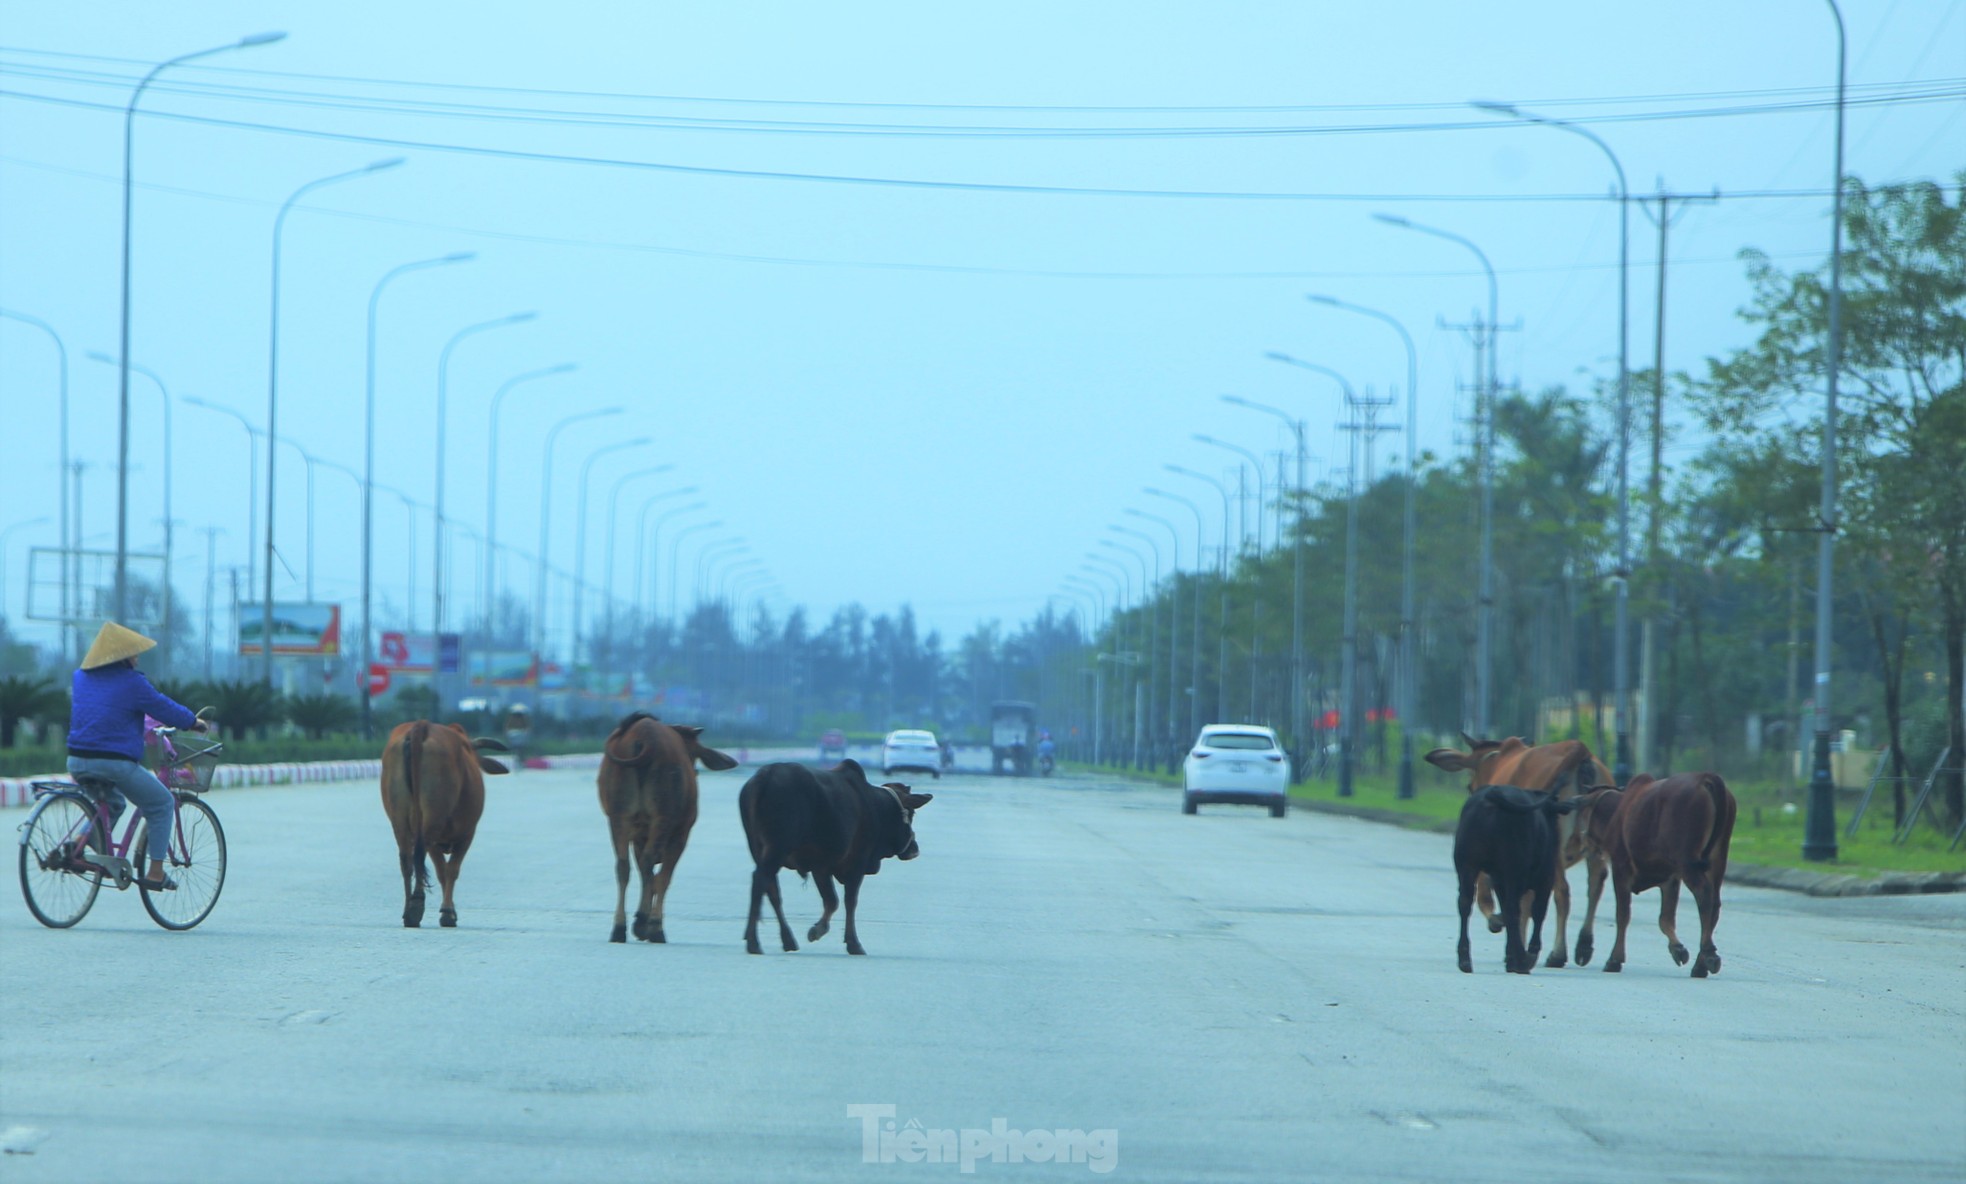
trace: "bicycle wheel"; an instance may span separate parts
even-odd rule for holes
[[[44,926],[61,929],[73,926],[88,913],[98,894],[102,878],[101,872],[69,870],[76,843],[86,836],[88,846],[101,850],[101,836],[95,832],[93,805],[78,795],[56,794],[45,798],[34,810],[24,828],[24,836],[19,853],[19,874],[24,899],[32,915]]]
[[[198,797],[178,792],[177,822],[165,871],[179,885],[173,890],[153,891],[138,884],[145,907],[155,922],[169,930],[187,930],[199,924],[213,910],[222,889],[227,865],[224,833],[215,812]],[[146,824],[140,828],[131,855],[133,864],[142,859],[141,867],[147,867],[148,853]]]

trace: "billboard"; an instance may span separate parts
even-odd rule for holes
[[[452,633],[438,635],[387,631],[380,635],[379,663],[397,672],[454,674],[460,669],[460,635]]]
[[[480,687],[487,685],[514,687],[535,686],[538,681],[538,669],[534,654],[526,649],[486,653],[474,652],[469,655],[470,685]]]
[[[336,604],[284,603],[275,601],[272,607],[272,652],[277,655],[302,656],[334,656],[340,653],[340,606]],[[241,655],[256,655],[262,652],[263,612],[256,606],[242,603],[237,627],[238,651]]]

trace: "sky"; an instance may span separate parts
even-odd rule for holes
[[[1204,514],[1203,555],[1221,546],[1221,499],[1170,462],[1235,483],[1237,457],[1191,439],[1208,433],[1266,455],[1288,446],[1283,421],[1220,401],[1231,392],[1304,418],[1316,478],[1344,467],[1337,385],[1264,356],[1277,350],[1327,365],[1381,396],[1406,385],[1404,353],[1390,328],[1303,299],[1321,292],[1393,314],[1416,340],[1420,448],[1448,457],[1467,449],[1471,355],[1459,329],[1487,299],[1480,267],[1462,246],[1374,221],[1391,213],[1472,239],[1498,271],[1504,382],[1585,387],[1617,366],[1619,222],[1609,161],[1583,137],[1475,112],[1469,100],[1503,100],[1555,118],[1708,113],[1594,122],[1637,192],[1723,193],[1719,204],[1686,206],[1671,230],[1666,367],[1683,370],[1751,341],[1740,250],[1758,247],[1787,269],[1815,266],[1828,251],[1836,40],[1828,4],[1800,0],[1620,5],[1013,3],[987,4],[155,4],[0,1],[0,306],[53,324],[70,353],[72,457],[82,461],[84,546],[114,548],[116,368],[85,356],[118,349],[122,109],[145,64],[277,29],[286,39],[172,68],[149,88],[135,124],[131,360],[155,371],[175,397],[173,580],[189,604],[202,603],[209,526],[219,575],[248,563],[248,450],[239,422],[180,400],[196,395],[266,424],[274,215],[306,182],[400,156],[404,164],[311,191],[290,210],[280,242],[278,433],[327,463],[362,466],[367,302],[395,265],[471,250],[477,258],[398,277],[378,304],[377,479],[426,505],[435,500],[438,357],[459,328],[529,310],[536,318],[463,338],[448,368],[445,513],[465,531],[485,530],[489,402],[508,378],[571,361],[579,369],[513,387],[500,421],[498,540],[532,554],[540,549],[544,441],[563,417],[619,406],[558,433],[547,540],[552,562],[603,585],[609,494],[620,489],[613,585],[628,595],[648,498],[687,485],[650,556],[665,613],[673,535],[692,524],[674,568],[686,603],[708,547],[710,583],[749,559],[773,582],[747,581],[775,606],[899,608],[949,635],[1038,612],[1129,507],[1171,516],[1183,566],[1197,560],[1194,515],[1142,487],[1191,496]],[[1850,97],[1845,170],[1870,182],[1950,178],[1966,164],[1966,6],[1929,0],[1846,0]],[[54,636],[25,615],[28,548],[56,545],[58,429],[54,351],[37,330],[0,317],[0,409],[11,448],[0,474],[4,614],[31,639]],[[401,501],[376,502],[377,625],[430,624],[430,512],[412,534]],[[315,486],[314,595],[354,608],[360,589],[360,505],[355,482],[324,466]],[[131,378],[131,549],[159,549],[164,479],[160,398]],[[302,599],[307,579],[305,469],[284,445],[276,466],[276,599]],[[1630,353],[1635,369],[1652,361],[1658,232],[1637,208],[1630,214]],[[452,539],[451,620],[481,592],[472,539]],[[501,587],[531,595],[529,559],[504,560]],[[577,537],[582,470],[589,472],[585,548]],[[548,618],[556,639],[571,625],[562,596]],[[1667,456],[1683,460],[1699,442],[1682,431]]]

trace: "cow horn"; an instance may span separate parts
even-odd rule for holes
[[[496,737],[476,737],[471,740],[473,748],[480,751],[487,750],[503,752],[512,751],[506,743]]]

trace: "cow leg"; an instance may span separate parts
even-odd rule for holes
[[[1570,899],[1566,873],[1562,865],[1562,856],[1559,848],[1556,873],[1551,893],[1542,894],[1537,909],[1537,931],[1539,935],[1551,894],[1556,904],[1556,928],[1553,948],[1545,964],[1548,968],[1562,968],[1568,963],[1568,951],[1566,938]],[[1539,947],[1540,941],[1531,944]]]
[[[1720,910],[1719,883],[1706,870],[1691,872],[1686,881],[1688,890],[1693,895],[1699,910],[1701,926],[1700,950],[1693,964],[1692,977],[1701,978],[1720,970],[1721,961],[1713,940]]]
[[[645,940],[656,943],[666,943],[664,927],[664,903],[675,865],[682,853],[683,848],[680,843],[675,843],[662,855],[659,872],[655,881],[652,910]]]
[[[1533,926],[1528,955],[1528,965],[1533,966],[1536,957],[1541,948],[1542,932],[1547,915],[1553,889],[1545,888],[1534,892],[1530,909]],[[1561,933],[1558,934],[1559,948],[1552,953],[1550,961],[1546,965],[1553,967],[1561,967],[1565,963],[1559,959],[1561,954]]]
[[[1659,926],[1668,943],[1668,950],[1676,965],[1686,965],[1689,959],[1688,951],[1676,936],[1676,914],[1680,884],[1679,878],[1673,877],[1666,880],[1660,887],[1661,901],[1659,919]]]
[[[1616,973],[1621,971],[1626,955],[1625,940],[1631,912],[1631,877],[1622,868],[1615,866],[1611,870],[1615,907],[1615,935],[1613,948],[1604,966],[1606,972]]]
[[[653,903],[656,885],[655,865],[656,857],[654,837],[650,834],[634,847],[635,861],[640,880],[640,892],[633,931],[638,940],[651,941],[659,940],[659,921],[653,914]]]
[[[1548,897],[1546,891],[1533,889],[1522,893],[1520,900],[1520,911],[1519,924],[1523,933],[1527,936],[1522,963],[1523,973],[1529,973],[1534,967],[1542,948],[1542,928],[1547,909]]]
[[[1478,873],[1476,880],[1476,904],[1484,917],[1490,933],[1499,933],[1503,931],[1504,923],[1500,912],[1497,907],[1490,877],[1485,873]]]
[[[1529,905],[1528,893],[1510,892],[1508,884],[1498,888],[1497,896],[1502,908],[1505,937],[1505,969],[1511,973],[1529,973],[1530,961],[1524,942],[1524,917]]]
[[[761,954],[762,950],[757,935],[757,931],[767,875],[775,876],[775,865],[770,873],[766,872],[767,864],[761,860],[754,868],[746,929],[744,934],[747,952],[756,955]]]
[[[610,943],[626,943],[626,922],[625,897],[629,876],[628,844],[620,820],[610,815],[610,836],[615,856],[615,872],[617,883],[617,903],[610,938]]]
[[[1605,858],[1599,853],[1591,852],[1586,854],[1585,861],[1587,872],[1588,894],[1585,917],[1577,938],[1575,949],[1576,962],[1580,966],[1588,965],[1594,952],[1593,929],[1594,919],[1602,894],[1608,870]]]
[[[440,927],[452,928],[457,926],[457,915],[453,899],[454,889],[461,867],[461,863],[470,845],[469,839],[454,845],[449,853],[439,862],[433,851],[433,861],[438,865],[438,876],[442,890],[442,898],[440,908]]]
[[[768,879],[765,886],[777,920],[781,937],[782,948],[786,952],[795,952],[799,948],[786,921],[777,876],[775,870]]]
[[[866,952],[859,941],[855,924],[857,900],[864,876],[857,874],[844,879],[845,930],[844,935],[848,955],[865,955]]]
[[[399,860],[404,879],[405,903],[402,919],[404,927],[419,928],[425,907],[428,870],[422,856],[416,852],[413,842],[401,845],[399,852]]]
[[[808,943],[816,942],[829,931],[830,920],[840,904],[830,875],[826,874],[815,875],[815,884],[822,901],[823,909],[821,918],[808,930]]]
[[[1459,922],[1459,937],[1457,947],[1457,959],[1460,972],[1472,974],[1471,950],[1468,929],[1475,893],[1475,878],[1463,870],[1459,876],[1458,906]]]

